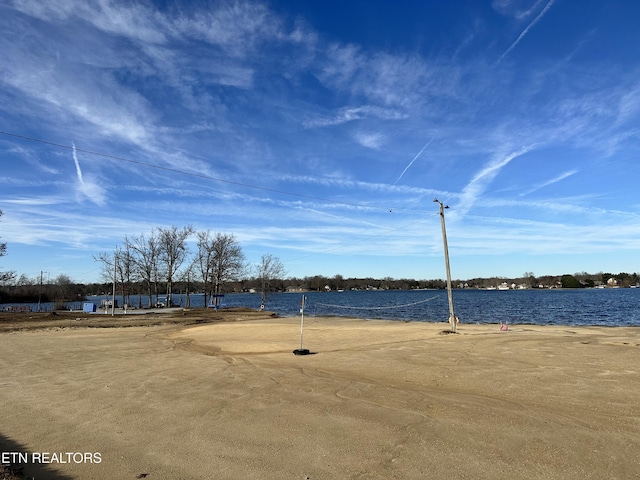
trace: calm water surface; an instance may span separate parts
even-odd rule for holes
[[[640,326],[640,289],[531,290],[488,291],[482,290],[453,290],[454,311],[463,323],[497,323],[502,320],[512,324],[598,325],[623,326]],[[446,291],[421,290],[410,291],[314,292],[305,294],[307,298],[305,313],[311,315],[330,315],[377,319],[391,319],[415,321],[447,321],[449,314]],[[286,293],[268,296],[266,308],[282,315],[298,315],[301,294]],[[227,300],[228,306],[237,300],[230,295]],[[247,300],[245,296],[238,299],[242,304]]]
[[[513,324],[631,326],[640,326],[640,288],[631,289],[529,290],[488,291],[482,290],[453,290],[453,296],[455,312],[463,323],[496,323],[503,321]],[[383,291],[306,292],[305,316],[335,316],[412,321],[442,322],[449,318],[446,290],[426,290],[396,291]],[[282,316],[299,316],[302,293],[280,293],[267,296],[266,309]],[[258,309],[260,305],[260,294],[226,294],[223,303],[228,307],[238,306]],[[203,295],[190,295],[191,307],[203,306]],[[182,306],[186,305],[185,295],[174,295],[174,301]],[[99,304],[102,297],[91,297],[87,300]],[[76,302],[71,308],[82,309],[82,302]],[[130,300],[133,305],[138,305],[138,298],[134,296]],[[43,311],[52,307],[43,304]],[[142,301],[146,306],[147,298],[143,297]]]

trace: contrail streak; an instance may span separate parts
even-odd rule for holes
[[[75,144],[73,142],[72,145],[72,154],[74,161],[78,178],[80,184],[84,185],[84,182],[79,162],[77,157]]]
[[[77,155],[77,150],[74,142],[72,144],[72,154],[75,165],[79,185],[77,189],[78,194],[84,195],[91,201],[99,205],[103,205],[107,199],[103,189],[97,184],[92,181],[90,178],[85,182]]]
[[[423,147],[418,153],[410,162],[406,167],[398,178],[394,183],[394,185],[398,183],[398,182],[417,159],[434,139],[434,137],[432,137]]]
[[[527,191],[520,193],[519,196],[524,196],[546,187],[552,185],[561,181],[579,172],[577,169],[574,169],[563,173],[545,182],[536,185]]]
[[[522,32],[519,36],[511,45],[502,55],[497,62],[500,63],[506,55],[510,53],[516,46],[524,37],[528,32],[547,12],[553,4],[555,0],[550,0],[547,4],[543,9],[530,23]]]

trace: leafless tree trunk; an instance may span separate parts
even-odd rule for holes
[[[16,273],[12,271],[7,271],[9,272],[0,272],[0,282],[8,282],[12,281],[15,277]],[[7,254],[6,253],[7,246],[6,242],[0,242],[0,257],[1,257]],[[0,217],[2,217],[3,213],[1,209],[0,212]]]
[[[213,239],[209,230],[204,231],[200,231],[196,233],[197,239],[197,248],[198,248],[194,262],[194,267],[199,274],[203,284],[204,297],[203,299],[205,308],[208,306],[208,298],[211,275],[211,270],[214,262],[212,261],[214,252],[213,243]]]
[[[181,229],[174,226],[168,228],[158,228],[159,251],[161,260],[164,264],[167,282],[167,306],[173,305],[172,298],[173,279],[188,254],[188,250],[186,244],[186,239],[193,233],[193,229],[190,225]]]
[[[121,285],[122,301],[123,305],[130,305],[130,297],[135,279],[136,275],[136,266],[132,248],[129,242],[125,239],[124,248],[117,253],[117,269],[119,280]]]
[[[266,254],[262,255],[260,264],[257,265],[257,275],[261,283],[261,290],[262,294],[261,299],[261,305],[263,306],[265,302],[268,288],[270,287],[270,281],[282,278],[286,273],[283,265],[279,259],[271,254]]]
[[[186,282],[185,289],[185,308],[191,308],[190,299],[191,286],[191,282],[193,278],[194,272],[197,266],[195,260],[193,260],[184,271],[181,278],[182,281]]]
[[[64,302],[72,300],[71,290],[74,282],[71,278],[64,274],[60,274],[55,278],[54,283],[56,287],[56,296],[55,300],[57,304],[57,308],[64,308]]]
[[[113,254],[103,252],[98,254],[93,257],[95,261],[100,262],[101,268],[100,276],[103,281],[110,284],[113,280],[114,273],[114,269],[115,253]]]
[[[132,252],[137,271],[140,277],[145,284],[148,301],[148,307],[152,307],[152,285],[155,285],[155,292],[157,296],[157,285],[159,253],[158,237],[154,231],[147,237],[143,234],[130,238],[125,238],[125,242],[129,247]]]
[[[211,273],[213,288],[213,298],[215,307],[220,307],[220,297],[224,292],[224,286],[226,282],[236,280],[245,270],[245,258],[241,248],[237,240],[234,235],[217,233],[213,239],[211,245],[213,254],[211,259],[212,261]]]

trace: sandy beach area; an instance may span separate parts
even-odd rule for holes
[[[458,334],[444,334],[447,324],[326,318],[306,318],[303,344],[312,354],[298,357],[291,352],[300,346],[300,318],[276,318],[264,314],[217,323],[197,325],[166,324],[109,328],[90,328],[71,325],[0,333],[0,453],[31,478],[82,479],[524,479],[627,479],[640,478],[640,328],[575,327],[516,325],[503,332],[495,325],[459,325]]]

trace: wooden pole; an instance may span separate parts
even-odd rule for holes
[[[451,279],[449,258],[446,231],[444,211],[446,207],[439,200],[435,199],[434,202],[439,202],[439,212],[441,223],[443,242],[444,248],[445,262],[447,281],[447,287],[449,310],[449,323],[450,323],[452,332],[456,333],[457,329],[457,317],[455,316],[453,303]]]

